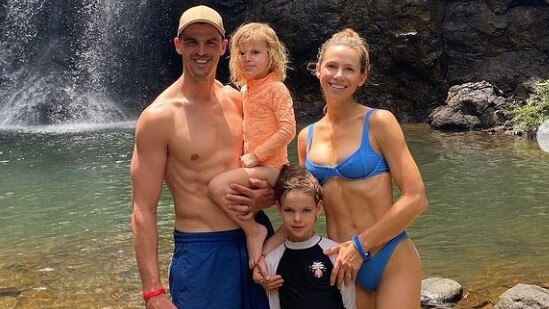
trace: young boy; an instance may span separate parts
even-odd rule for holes
[[[277,203],[277,208],[287,232],[287,239],[279,246],[266,255],[265,260],[269,273],[282,276],[285,283],[277,290],[267,292],[271,309],[283,308],[287,309],[296,308],[303,309],[312,308],[316,309],[329,308],[356,308],[354,282],[339,289],[335,285],[331,286],[329,280],[336,256],[325,256],[322,251],[338,244],[333,241],[315,234],[315,224],[321,212],[322,202],[322,189],[315,177],[310,174],[306,169],[297,165],[287,165],[282,168],[274,190]]]

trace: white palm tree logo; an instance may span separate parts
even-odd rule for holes
[[[309,268],[313,273],[316,278],[321,278],[323,275],[326,268],[322,262],[316,261],[317,262],[313,262],[313,263]]]

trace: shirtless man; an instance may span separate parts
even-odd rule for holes
[[[208,183],[215,176],[223,172],[240,167],[239,158],[242,153],[242,106],[240,93],[229,86],[224,86],[214,78],[220,57],[225,53],[227,42],[221,16],[214,10],[205,6],[198,6],[185,11],[181,16],[177,36],[174,40],[175,49],[183,58],[183,74],[143,111],[136,125],[135,145],[131,166],[133,201],[132,226],[137,262],[142,281],[143,295],[147,308],[268,308],[268,303],[261,288],[252,283],[247,264],[246,244],[243,232],[234,221],[209,198]],[[156,211],[163,181],[167,183],[173,197],[175,211],[174,254],[170,268],[170,288],[172,302],[167,297],[160,279],[158,252]],[[263,201],[268,201],[270,197],[264,197]],[[271,190],[257,190],[267,193]]]

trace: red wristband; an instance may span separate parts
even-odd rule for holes
[[[146,301],[151,298],[161,294],[165,294],[165,289],[162,287],[158,287],[160,288],[153,289],[147,292],[144,292],[143,295],[143,299]]]

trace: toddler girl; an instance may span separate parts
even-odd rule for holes
[[[248,23],[239,27],[232,36],[230,44],[230,62],[231,80],[240,89],[243,96],[243,127],[244,153],[241,157],[242,168],[226,172],[215,177],[209,184],[210,196],[243,230],[246,235],[249,260],[249,264],[252,269],[261,257],[262,246],[267,234],[266,228],[254,220],[242,220],[226,208],[225,195],[231,183],[247,185],[249,178],[264,179],[274,188],[281,166],[288,164],[287,151],[287,145],[295,138],[296,126],[291,95],[283,82],[286,76],[287,60],[287,52],[285,46],[281,43],[273,29],[265,23]]]

